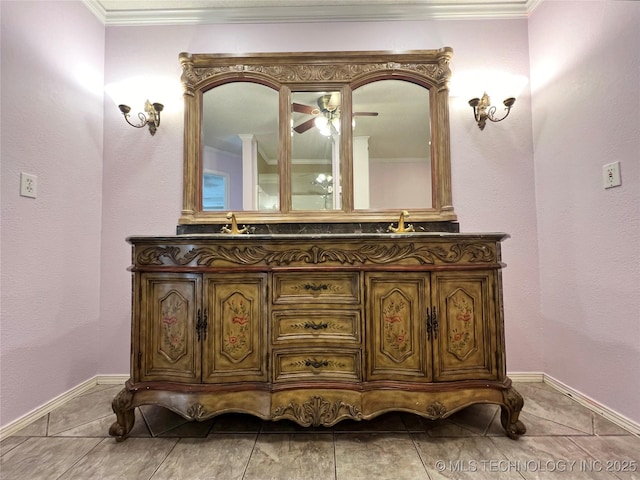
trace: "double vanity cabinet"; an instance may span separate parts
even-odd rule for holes
[[[389,234],[248,235],[198,234],[158,237],[131,237],[133,286],[131,353],[131,377],[112,403],[117,418],[109,433],[123,441],[133,428],[135,406],[161,405],[191,420],[201,421],[226,412],[243,412],[268,420],[288,419],[304,426],[331,426],[344,419],[365,420],[390,411],[410,412],[431,419],[443,418],[475,402],[501,405],[501,420],[507,435],[514,438],[526,432],[518,417],[524,402],[506,375],[502,295],[500,243],[505,234],[415,233]]]

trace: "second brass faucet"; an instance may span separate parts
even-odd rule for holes
[[[386,231],[395,233],[414,232],[414,228],[412,224],[407,224],[405,227],[405,218],[408,218],[410,216],[407,210],[403,210],[400,215],[398,222],[398,227],[393,227],[393,224],[390,224]]]
[[[222,227],[221,231],[224,233],[235,234],[239,234],[248,233],[249,229],[246,225],[239,229],[237,223],[237,221],[234,212],[229,212],[226,217],[231,220],[231,229],[226,225]]]

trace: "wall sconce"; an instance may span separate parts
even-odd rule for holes
[[[146,114],[141,112],[137,114],[140,121],[140,125],[135,125],[129,121],[129,115],[131,108],[127,105],[121,104],[118,106],[128,124],[136,128],[141,128],[148,125],[150,133],[153,136],[160,124],[160,113],[164,108],[163,104],[157,103],[151,104],[148,99],[145,103],[145,110]]]
[[[494,122],[498,122],[504,120],[508,115],[516,99],[513,97],[508,98],[503,101],[506,111],[503,117],[499,118],[495,118],[496,106],[490,106],[490,98],[485,92],[480,100],[479,98],[474,98],[469,101],[469,105],[473,108],[475,120],[476,120],[481,131],[484,129],[487,120]]]

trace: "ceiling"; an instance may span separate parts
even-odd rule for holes
[[[83,0],[89,9],[106,25],[158,25],[181,24],[313,22],[328,21],[376,21],[481,18],[522,18],[527,16],[541,0],[312,0],[114,0]]]

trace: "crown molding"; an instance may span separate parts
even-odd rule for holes
[[[337,2],[333,0],[318,0],[314,2],[286,2],[282,0],[264,0],[260,3],[253,0],[235,0],[233,7],[227,6],[232,2],[216,1],[209,1],[207,8],[151,8],[155,5],[181,5],[177,2],[127,2],[126,8],[122,8],[123,2],[104,0],[82,0],[88,9],[107,26],[170,25],[257,23],[334,22],[393,21],[464,19],[503,19],[526,18],[543,0],[380,0],[363,3],[357,0]],[[195,2],[182,2],[183,5],[195,5]]]

